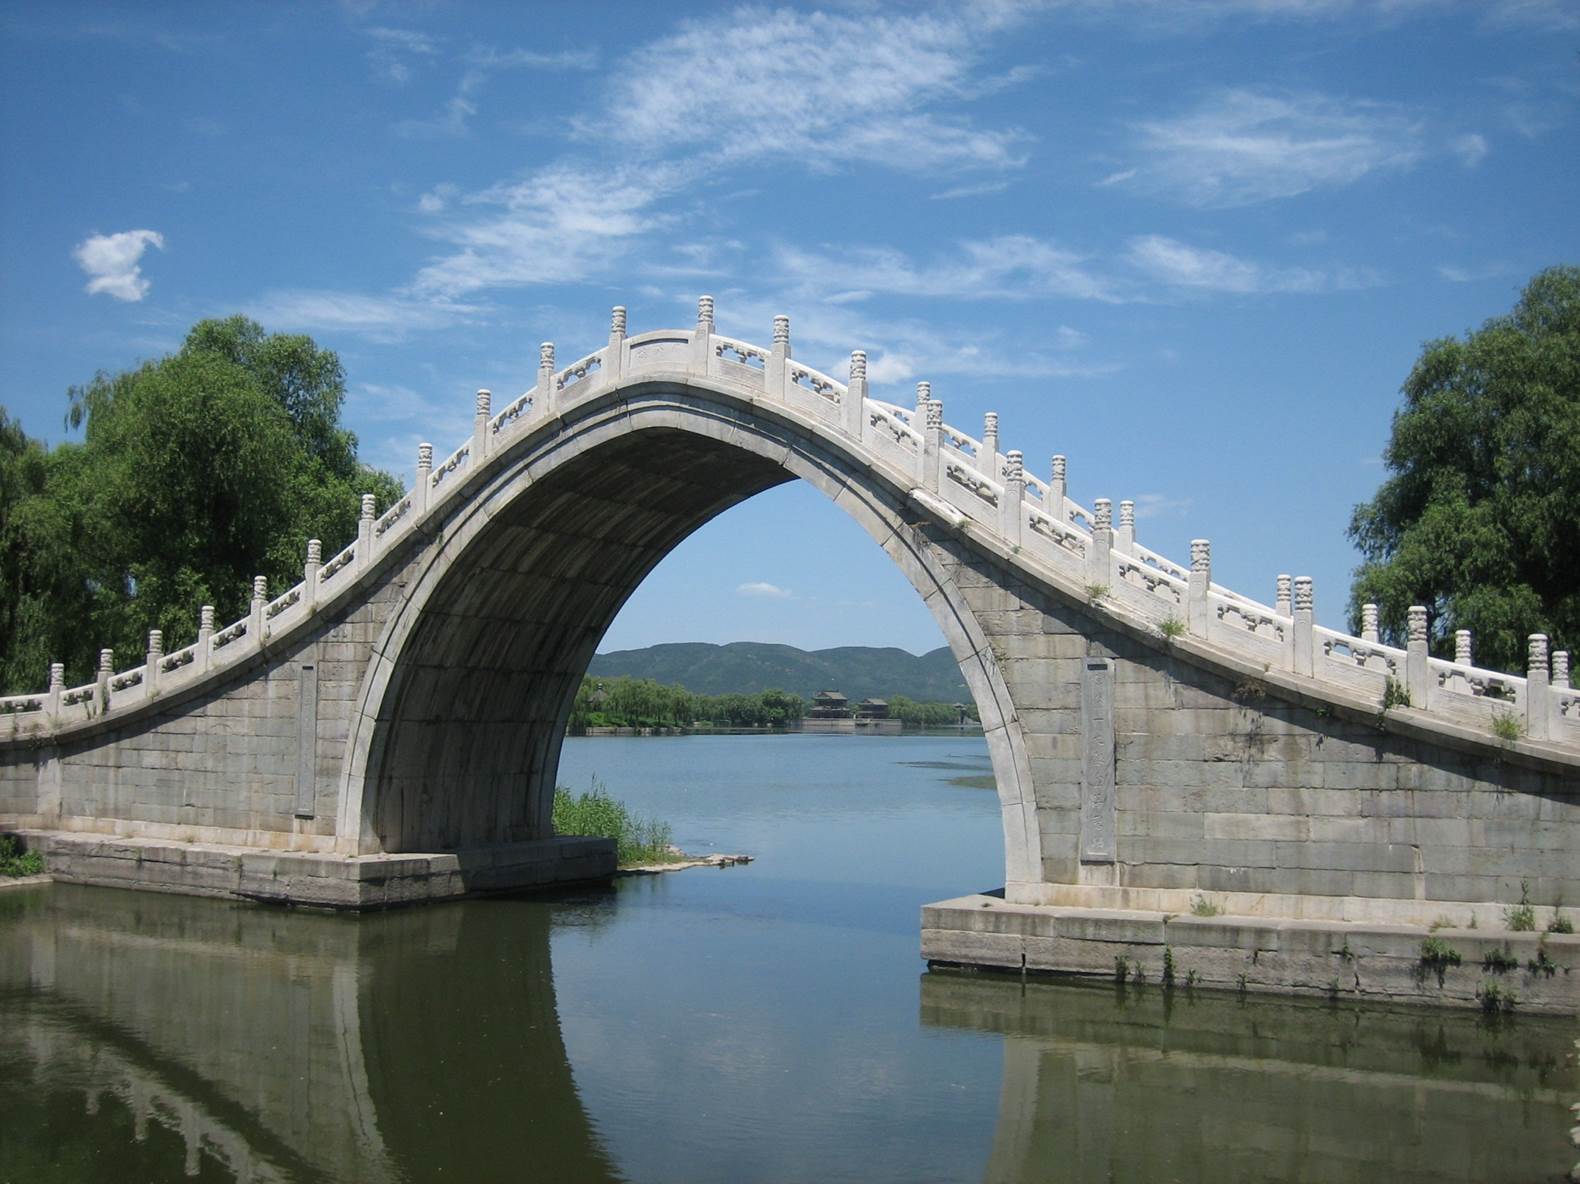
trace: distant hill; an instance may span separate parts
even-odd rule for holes
[[[786,645],[740,642],[719,645],[707,643],[675,643],[594,655],[588,673],[594,676],[630,676],[681,685],[698,694],[755,693],[774,688],[809,697],[823,688],[840,691],[853,702],[870,697],[902,695],[920,701],[970,702],[969,693],[947,646],[917,656],[899,648],[839,647],[810,652]]]

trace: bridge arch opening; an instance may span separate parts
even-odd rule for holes
[[[455,850],[548,837],[561,746],[577,689],[603,635],[646,576],[689,535],[734,505],[798,477],[819,490],[877,541],[922,598],[961,669],[984,726],[1003,817],[1006,882],[1040,879],[1039,841],[1029,765],[1019,724],[993,652],[923,523],[906,511],[905,494],[850,454],[777,413],[690,385],[651,385],[578,408],[571,421],[520,445],[440,521],[417,559],[404,569],[400,606],[384,629],[352,717],[337,831],[345,853]]]

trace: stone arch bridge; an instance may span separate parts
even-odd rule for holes
[[[271,599],[260,580],[247,618],[220,624],[207,609],[195,643],[172,650],[154,633],[143,666],[117,672],[106,657],[94,683],[66,688],[56,666],[46,691],[0,700],[0,825],[41,845],[61,879],[358,908],[611,874],[608,844],[553,836],[549,817],[559,751],[574,692],[605,629],[646,574],[688,534],[733,504],[789,479],[807,480],[865,528],[924,597],[980,709],[1002,808],[1006,887],[964,931],[935,908],[923,921],[930,954],[945,960],[1072,968],[1089,954],[1111,971],[1108,947],[1071,954],[1057,919],[1087,910],[1188,914],[1204,900],[1227,914],[1285,921],[1420,925],[1478,914],[1484,926],[1525,892],[1544,922],[1564,900],[1580,905],[1580,692],[1570,687],[1567,656],[1533,636],[1525,678],[1475,667],[1466,634],[1452,663],[1428,656],[1424,610],[1414,613],[1405,650],[1380,643],[1372,615],[1359,638],[1314,624],[1310,579],[1279,577],[1271,604],[1215,584],[1205,539],[1177,564],[1139,541],[1130,502],[1072,501],[1062,455],[1042,480],[1001,444],[991,412],[979,439],[947,425],[925,382],[913,408],[872,399],[860,350],[842,381],[794,360],[786,317],[764,347],[717,333],[711,297],[701,299],[696,327],[627,335],[625,309],[615,309],[608,343],[562,369],[545,343],[535,385],[501,407],[480,390],[473,434],[445,456],[423,445],[411,490],[381,517],[366,497],[358,539],[328,559],[311,543],[300,584]]]

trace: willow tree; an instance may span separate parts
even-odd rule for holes
[[[337,356],[301,335],[269,335],[253,322],[237,317],[196,324],[177,353],[116,375],[102,374],[70,392],[69,425],[84,427],[83,441],[45,450],[10,423],[0,424],[0,529],[7,559],[0,571],[0,674],[9,690],[37,689],[51,660],[66,662],[69,680],[87,679],[101,645],[115,648],[117,665],[136,663],[152,627],[164,631],[169,649],[195,637],[199,605],[213,604],[221,621],[244,615],[253,575],[265,575],[276,593],[299,579],[308,537],[320,538],[329,556],[355,537],[362,493],[373,492],[381,509],[401,493],[398,481],[359,462],[356,437],[339,424],[345,378]]]
[[[1390,474],[1373,499],[1355,508],[1349,533],[1364,557],[1351,590],[1351,628],[1358,628],[1361,604],[1377,603],[1384,635],[1398,644],[1406,637],[1406,611],[1411,604],[1427,605],[1433,652],[1451,657],[1454,630],[1472,630],[1478,664],[1511,671],[1523,668],[1527,634],[1546,633],[1558,649],[1580,646],[1580,268],[1565,266],[1542,271],[1528,283],[1513,310],[1463,337],[1429,341],[1403,385],[1404,404],[1395,414],[1384,460]]]

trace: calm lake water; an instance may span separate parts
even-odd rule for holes
[[[539,1180],[1560,1181],[1579,1153],[1568,1144],[1569,1104],[1580,1099],[1573,1024],[1524,1017],[1492,1026],[1473,1015],[1350,1007],[926,972],[917,952],[920,904],[1002,883],[1002,844],[993,792],[950,783],[988,771],[981,737],[721,737],[569,740],[560,780],[581,789],[595,776],[639,811],[666,817],[686,849],[750,852],[752,866],[621,879],[613,890],[454,904],[360,918],[296,914],[211,901],[56,886],[0,893],[0,1182],[181,1180],[314,1181]]]

